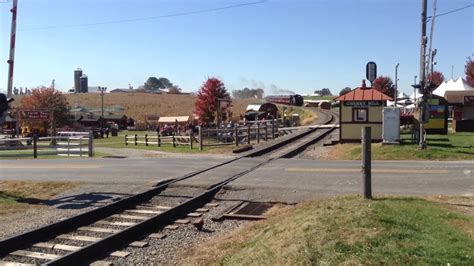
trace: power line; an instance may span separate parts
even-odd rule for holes
[[[437,15],[435,15],[435,17],[439,17],[442,16],[456,12],[469,8],[474,6],[474,4],[472,4],[456,9],[443,13],[441,13]],[[430,16],[427,19],[429,20],[434,17],[432,16]]]
[[[260,1],[250,2],[246,3],[231,5],[222,7],[198,10],[183,12],[174,13],[163,15],[147,17],[135,18],[109,21],[90,23],[79,24],[58,26],[51,26],[43,27],[31,28],[17,29],[20,31],[31,31],[44,30],[59,29],[70,28],[85,27],[103,25],[123,23],[127,23],[134,22],[167,18],[174,17],[191,15],[218,11],[237,8],[253,5],[262,4],[269,0],[262,0]]]

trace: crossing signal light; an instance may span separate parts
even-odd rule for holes
[[[5,117],[7,114],[7,112],[10,108],[9,103],[13,101],[15,99],[8,99],[5,94],[1,93],[0,94],[0,123],[1,125],[4,121]]]

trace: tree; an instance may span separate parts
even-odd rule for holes
[[[154,77],[149,77],[147,81],[145,82],[144,87],[145,89],[150,90],[157,90],[161,89],[170,88],[174,85],[169,80],[169,79],[162,77],[158,78]]]
[[[379,77],[375,79],[372,85],[373,88],[378,90],[383,93],[393,98],[394,96],[395,98],[395,87],[390,77],[386,76],[379,76]]]
[[[173,83],[170,82],[169,79],[162,77],[161,76],[158,80],[160,84],[160,87],[161,89],[170,88],[173,86]]]
[[[157,79],[159,78],[153,77],[149,77],[145,83],[144,86],[145,89],[150,90],[158,90],[161,86],[161,82]]]
[[[428,74],[427,79],[430,83],[431,82],[432,87],[435,88],[442,84],[443,83],[445,79],[444,75],[440,72],[436,71],[432,71],[434,72]]]
[[[25,109],[36,109],[43,108],[52,110],[53,114],[53,119],[52,123],[54,128],[59,127],[69,122],[69,113],[70,107],[65,96],[59,91],[53,88],[41,86],[42,87],[33,88],[31,91],[31,95],[22,98],[20,104],[20,108]],[[51,126],[50,121],[43,123],[43,126],[47,127]]]
[[[465,69],[465,73],[467,82],[470,86],[474,87],[474,61],[469,57],[467,61],[466,62]]]
[[[217,99],[226,99],[230,101],[230,95],[226,90],[223,82],[216,78],[212,77],[207,79],[203,84],[199,90],[197,95],[197,99],[195,105],[195,114],[197,115],[200,122],[212,122],[216,118],[217,104]]]
[[[349,92],[352,90],[350,87],[346,87],[340,91],[339,94],[340,96]]]
[[[332,94],[330,90],[331,89],[325,88],[323,88],[320,92],[320,96],[332,96]]]

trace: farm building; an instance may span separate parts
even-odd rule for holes
[[[379,91],[370,87],[366,87],[364,82],[361,87],[352,90],[334,99],[336,101],[340,101],[340,117],[339,121],[340,125],[340,142],[361,142],[361,128],[365,126],[370,126],[372,129],[372,140],[377,141],[382,141],[382,137],[383,115],[382,117],[383,108],[387,105],[387,101],[393,98]]]

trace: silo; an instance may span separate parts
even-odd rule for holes
[[[74,92],[77,93],[81,92],[80,87],[80,79],[82,75],[82,70],[79,68],[74,71]]]
[[[80,92],[83,93],[88,93],[88,77],[86,75],[82,75],[80,78]]]

